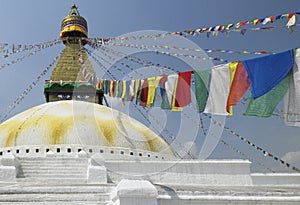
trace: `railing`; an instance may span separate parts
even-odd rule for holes
[[[160,160],[175,159],[175,156],[170,155],[166,155],[162,153],[148,151],[135,149],[115,147],[96,146],[84,145],[63,145],[41,146],[29,145],[27,146],[21,146],[2,148],[0,150],[0,157],[1,157],[8,153],[12,153],[16,156],[25,157],[44,157],[50,154],[64,155],[69,156],[77,156],[84,151],[88,155],[92,155],[96,153],[100,153],[107,159],[126,159],[145,158],[153,160]]]

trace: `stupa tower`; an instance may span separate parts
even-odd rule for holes
[[[63,100],[79,100],[101,104],[102,104],[103,92],[99,89],[97,89],[93,82],[91,82],[85,78],[82,65],[79,61],[80,57],[83,61],[86,72],[94,76],[95,76],[95,72],[83,48],[87,41],[88,33],[87,21],[79,14],[77,6],[73,4],[68,15],[62,20],[61,27],[60,38],[65,47],[59,60],[52,73],[50,80],[45,82],[44,91],[47,103],[48,102]]]

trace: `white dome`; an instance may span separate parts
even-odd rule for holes
[[[27,110],[11,118],[0,125],[0,147],[8,147],[28,145],[38,145],[73,144],[100,146],[117,147],[145,150],[174,155],[173,149],[162,139],[144,125],[125,114],[107,107],[92,103],[77,101],[58,101],[40,105]]]

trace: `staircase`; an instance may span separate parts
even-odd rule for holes
[[[14,185],[1,186],[0,191],[0,204],[11,205],[13,204],[18,205],[33,205],[37,204],[50,205],[88,205],[103,205],[109,203],[109,195],[114,186],[110,185],[90,185],[86,184],[76,185],[72,185],[56,184],[58,185],[43,183],[38,183],[34,182],[30,183],[26,182],[20,182]]]
[[[20,173],[18,173],[18,180],[33,181],[40,181],[47,182],[47,184],[52,183],[50,184],[59,182],[60,183],[74,184],[87,183],[87,176],[88,158],[66,157],[55,157],[50,157],[28,158],[19,158],[20,168]]]
[[[4,204],[8,205],[12,204],[25,205],[33,204],[54,205],[62,204],[60,205],[85,205],[108,204],[110,200],[109,196],[114,186],[113,184],[87,184],[87,178],[88,158],[68,157],[60,157],[56,156],[54,157],[49,157],[19,158],[20,170],[17,177],[17,183],[0,184],[0,205]]]

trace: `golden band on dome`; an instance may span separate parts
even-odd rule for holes
[[[76,24],[70,24],[66,26],[61,30],[60,37],[61,38],[65,37],[64,35],[69,32],[77,31],[83,33],[86,37],[88,36],[88,32],[87,31],[83,26]]]

